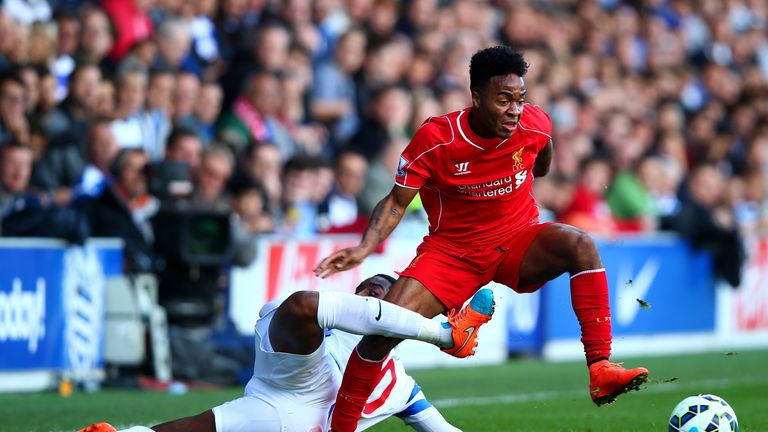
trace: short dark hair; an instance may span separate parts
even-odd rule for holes
[[[381,274],[377,274],[373,277],[380,277],[385,279],[389,281],[391,283],[389,284],[394,284],[396,280],[395,278],[389,275],[379,273]]]
[[[11,82],[19,85],[23,87],[25,86],[25,84],[19,73],[17,69],[11,69],[0,74],[0,86],[3,86],[7,82]]]
[[[261,195],[265,205],[268,200],[267,194],[265,188],[259,181],[241,173],[238,173],[232,177],[227,186],[233,197],[237,197],[254,191]]]
[[[185,126],[178,126],[173,128],[167,139],[166,144],[166,150],[174,149],[178,143],[180,139],[188,137],[194,137],[200,139],[200,137],[197,132],[190,128]]]
[[[296,172],[316,170],[324,168],[329,168],[332,166],[320,156],[296,155],[286,161],[283,166],[282,174],[284,175],[289,172]]]
[[[521,54],[510,47],[505,45],[500,45],[481,50],[475,53],[472,57],[470,63],[470,89],[474,91],[481,90],[489,81],[493,76],[502,76],[513,74],[523,77],[527,73],[528,65]]]
[[[389,275],[380,273],[365,279],[355,288],[355,294],[359,293],[364,287],[365,282],[371,279],[378,277],[380,277],[390,282],[390,286],[395,283],[396,279],[393,277]]]

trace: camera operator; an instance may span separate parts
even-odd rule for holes
[[[181,184],[192,184],[189,166],[184,162],[167,160],[155,166],[151,183],[162,200],[161,209],[153,220],[156,251],[163,256],[167,264],[159,274],[159,302],[166,310],[170,328],[170,340],[174,375],[178,378],[213,382],[225,384],[234,382],[240,363],[218,353],[212,339],[213,330],[218,320],[225,312],[223,306],[228,280],[229,265],[247,265],[255,256],[255,241],[244,235],[231,210],[225,188],[234,168],[234,158],[227,148],[215,145],[204,150],[194,188],[185,189]]]
[[[201,161],[199,178],[197,182],[193,199],[194,203],[200,206],[225,210],[230,210],[228,199],[226,195],[226,187],[235,167],[235,161],[232,152],[226,147],[219,145],[215,145],[205,149]]]

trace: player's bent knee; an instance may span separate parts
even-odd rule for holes
[[[574,262],[580,267],[586,269],[590,269],[601,265],[596,245],[591,235],[584,231],[580,230],[576,230],[572,233],[573,238],[568,244],[572,244],[571,253]]]
[[[283,312],[288,314],[295,319],[310,319],[314,320],[316,318],[318,305],[318,293],[313,291],[299,291],[292,294],[281,304],[280,308],[284,310]]]

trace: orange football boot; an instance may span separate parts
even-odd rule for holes
[[[602,360],[589,365],[590,381],[590,394],[592,399],[598,406],[614,402],[617,397],[624,393],[635,390],[639,390],[641,385],[647,381],[649,372],[646,368],[640,367],[632,369],[626,369],[619,364],[609,362],[608,360]]]
[[[469,304],[457,313],[453,309],[448,316],[448,322],[442,325],[449,325],[452,329],[452,335],[454,343],[452,347],[441,350],[455,357],[462,358],[474,355],[478,343],[476,339],[479,328],[490,320],[495,310],[495,303],[492,290],[488,289],[480,289],[473,297]]]

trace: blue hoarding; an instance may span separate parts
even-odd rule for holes
[[[628,336],[712,332],[715,326],[715,294],[709,254],[693,251],[687,243],[674,237],[634,237],[598,241],[598,245],[608,277],[614,338]],[[515,308],[510,308],[509,331],[510,352],[539,350],[544,343],[556,340],[579,340],[580,329],[571,305],[569,279],[568,275],[563,275],[541,288],[537,326],[528,326],[525,332],[513,327]]]
[[[75,371],[101,366],[103,347],[103,302],[105,278],[122,274],[122,254],[119,244],[79,247],[69,247],[55,240],[21,240],[3,239],[0,245],[0,357],[0,370],[36,370],[65,369]]]
[[[0,353],[0,369],[62,368],[65,364],[64,337],[63,333],[65,314],[62,298],[63,266],[64,248],[32,249],[0,248],[0,262],[2,266],[0,273]]]

